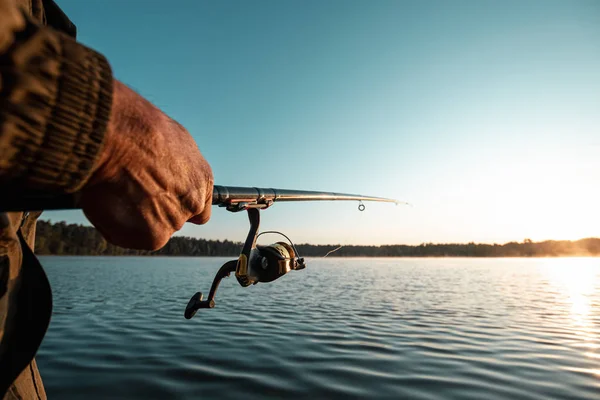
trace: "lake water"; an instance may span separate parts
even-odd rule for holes
[[[241,288],[233,277],[222,281],[215,309],[202,310],[190,321],[182,316],[189,297],[198,290],[207,293],[214,274],[226,258],[131,258],[41,257],[54,290],[54,312],[51,325],[38,355],[39,367],[50,399],[192,399],[335,398],[484,399],[588,399],[600,397],[600,259],[584,258],[554,259],[309,259],[306,270],[294,271],[273,283]]]

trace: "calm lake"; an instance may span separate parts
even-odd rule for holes
[[[215,309],[200,310],[194,319],[185,320],[182,313],[191,295],[200,290],[207,295],[214,274],[227,258],[177,258],[41,257],[54,291],[54,315],[37,359],[49,399],[261,399],[265,398],[340,399],[358,398],[459,399],[591,399],[600,397],[600,258],[546,259],[308,259],[305,271],[294,271],[272,283],[242,288],[233,277],[222,281]]]

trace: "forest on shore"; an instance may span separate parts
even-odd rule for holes
[[[242,246],[241,242],[224,241],[175,236],[159,251],[149,251],[125,249],[108,243],[95,228],[81,225],[38,220],[35,250],[38,255],[91,255],[114,256],[132,255],[165,256],[238,256]],[[550,241],[536,242],[526,239],[522,242],[511,242],[503,244],[441,244],[425,243],[418,245],[387,245],[377,246],[345,245],[328,257],[550,257],[573,256],[600,256],[600,238],[588,238],[575,241]],[[296,246],[301,256],[308,257],[322,257],[332,250],[339,248],[339,244],[325,245],[297,244]]]

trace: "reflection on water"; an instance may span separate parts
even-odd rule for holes
[[[307,270],[291,273],[271,284],[240,288],[234,278],[223,281],[215,310],[201,310],[190,322],[183,318],[183,310],[191,293],[208,289],[215,271],[226,260],[206,258],[71,258],[51,257],[42,259],[54,289],[55,307],[50,329],[37,359],[50,397],[64,399],[145,398],[325,398],[498,399],[597,398],[600,388],[600,259],[309,259]]]
[[[599,359],[600,355],[596,352],[600,346],[598,320],[598,315],[592,313],[592,302],[597,292],[600,272],[597,259],[589,258],[578,258],[574,259],[554,259],[546,260],[540,266],[541,271],[547,276],[550,282],[562,296],[565,304],[570,313],[570,328],[577,342],[572,345],[587,349],[583,355],[592,359]],[[571,367],[570,370],[600,376],[600,368],[579,368]]]
[[[571,316],[577,325],[584,327],[591,325],[590,317],[591,303],[590,298],[597,288],[598,276],[599,272],[598,267],[598,260],[591,258],[569,258],[565,259],[547,259],[540,262],[539,268],[548,278],[553,286],[565,296],[567,304],[570,304]]]

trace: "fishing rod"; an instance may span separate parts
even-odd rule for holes
[[[294,270],[300,270],[306,267],[305,259],[301,257],[292,241],[281,232],[271,231],[259,233],[260,217],[260,210],[268,208],[277,202],[310,201],[359,201],[358,210],[365,211],[364,201],[404,204],[409,203],[387,198],[341,193],[249,187],[239,187],[214,185],[212,205],[223,207],[232,212],[246,211],[250,222],[250,228],[238,259],[229,261],[222,265],[214,277],[208,296],[205,300],[201,291],[193,295],[185,308],[184,315],[186,319],[191,319],[199,309],[215,307],[215,295],[221,280],[234,272],[238,283],[243,287],[261,283],[271,282]],[[54,196],[50,195],[34,195],[16,198],[0,197],[0,211],[67,210],[80,209],[81,193]],[[259,236],[266,233],[276,233],[286,238],[287,242],[281,241],[266,246],[256,245]]]
[[[218,271],[211,286],[208,298],[204,301],[202,292],[195,293],[189,301],[184,313],[185,319],[191,319],[199,309],[215,307],[215,297],[217,289],[222,279],[234,272],[239,284],[244,287],[260,283],[272,282],[293,270],[300,270],[306,267],[305,260],[299,254],[294,244],[287,236],[280,232],[272,231],[258,233],[260,222],[259,210],[268,208],[276,202],[303,201],[359,201],[358,211],[364,211],[365,207],[362,201],[388,202],[399,204],[408,204],[393,199],[341,193],[261,188],[251,187],[231,187],[215,185],[213,191],[213,205],[221,206],[232,212],[247,211],[250,224],[250,229],[240,255],[237,260],[227,261]],[[279,234],[286,238],[288,242],[279,242],[266,246],[256,245],[257,238],[264,233],[274,233]]]
[[[248,187],[227,186],[213,185],[212,205],[223,207],[232,212],[242,211],[251,208],[265,209],[277,202],[306,201],[364,201],[387,202],[399,204],[408,204],[408,203],[386,198],[340,193],[266,188]],[[0,212],[46,210],[74,210],[81,209],[81,192],[59,195],[49,194],[41,194],[9,196],[0,196]],[[364,205],[359,202],[359,210],[364,211]]]

